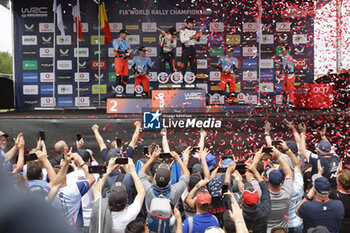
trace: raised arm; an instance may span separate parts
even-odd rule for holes
[[[25,143],[24,139],[23,134],[19,137],[19,146],[18,157],[16,165],[14,169],[13,168],[13,173],[17,173],[21,171],[22,171],[24,164],[24,151]]]
[[[48,186],[50,189],[49,193],[47,197],[48,201],[51,202],[54,200],[59,190],[64,182],[66,178],[67,171],[72,158],[71,153],[71,149],[69,153],[67,153],[68,149],[67,146],[64,150],[64,158],[62,166],[55,179],[51,180]],[[42,152],[41,152],[42,154],[44,153]]]
[[[268,146],[271,146],[272,145],[272,141],[270,133],[271,133],[271,123],[267,121],[265,124],[264,128],[265,132],[265,139]]]
[[[132,176],[135,186],[137,193],[137,194],[134,200],[135,201],[139,202],[140,206],[142,206],[144,201],[145,194],[145,190],[141,181],[136,172],[135,165],[132,159],[130,158],[129,157],[128,165],[124,166],[124,170]]]
[[[89,173],[87,164],[85,163],[79,154],[75,153],[72,154],[74,155],[72,155],[76,164],[80,167],[81,167],[84,172],[85,178],[86,176],[86,181],[88,181],[89,185],[89,189],[91,188],[95,181],[95,179],[94,175]]]
[[[306,125],[303,123],[302,123],[298,125],[298,126],[300,133],[300,145],[299,150],[302,156],[308,161],[309,161],[308,155],[309,156],[311,152],[306,148]]]
[[[201,129],[200,132],[200,139],[198,145],[200,151],[204,150],[205,143],[205,139],[207,135],[207,132],[203,129]]]
[[[129,146],[133,148],[134,149],[138,140],[140,132],[141,127],[141,123],[140,121],[136,121],[134,124],[135,126],[135,130],[133,134],[132,138],[129,144]]]
[[[156,161],[158,158],[161,152],[161,148],[160,147],[156,147],[158,148],[155,148],[150,158],[149,159],[145,164],[140,170],[139,173],[142,172],[146,174],[146,171],[148,171],[148,169],[152,163]]]
[[[190,173],[188,169],[185,165],[183,161],[182,161],[180,157],[176,152],[173,151],[169,153],[171,154],[171,155],[176,162],[178,162],[179,165],[181,169],[181,174],[184,175],[190,176]]]
[[[180,211],[175,207],[174,207],[173,211],[176,221],[177,226],[176,231],[176,233],[183,233],[182,224],[182,219]]]
[[[225,179],[224,182],[227,183],[231,184],[231,177],[234,172],[236,167],[236,163],[234,162],[233,162],[227,167],[225,175]]]
[[[165,153],[169,153],[170,151],[170,149],[167,137],[167,129],[165,128],[163,128],[160,133],[161,133],[162,139],[162,146],[163,150]]]
[[[282,143],[280,144],[282,148],[291,160],[294,168],[294,172],[297,173],[301,173],[301,167],[299,162],[296,156],[288,147],[286,143],[282,140]]]
[[[201,188],[205,187],[209,181],[209,179],[205,179],[200,181],[199,181],[193,188],[190,192],[185,199],[185,203],[192,209],[195,209],[195,201],[194,197],[196,192]]]
[[[210,173],[209,168],[206,161],[206,158],[209,152],[207,148],[202,149],[204,150],[200,150],[200,158],[202,165],[204,176],[204,178],[209,179],[210,179]]]
[[[192,150],[190,146],[188,146],[185,150],[181,152],[182,154],[183,161],[186,167],[188,168],[188,164],[190,156],[190,154]]]
[[[18,134],[18,135],[16,139],[14,139],[15,145],[4,155],[5,159],[5,163],[11,160],[16,153],[20,148],[20,137],[23,136],[23,133],[22,133]]]
[[[95,123],[92,127],[92,129],[95,135],[96,141],[98,142],[100,149],[101,152],[103,149],[107,149],[106,144],[105,144],[103,139],[99,132],[99,126],[96,124]]]
[[[291,169],[287,163],[283,158],[280,153],[280,151],[278,151],[273,145],[272,149],[273,147],[273,151],[272,153],[275,158],[278,159],[279,162],[285,175],[287,176],[285,176],[286,180],[288,178],[293,179],[293,173]]]
[[[232,220],[235,224],[236,229],[236,233],[248,233],[248,230],[244,219],[242,210],[238,204],[236,200],[231,192],[229,192],[225,194],[229,194],[231,201],[232,204],[231,209],[233,210],[228,210],[231,218]]]
[[[285,120],[287,127],[292,130],[295,140],[298,145],[300,145],[300,136],[298,132],[294,126],[292,122],[290,122],[287,120]]]
[[[116,162],[117,157],[113,158],[111,158],[108,164],[106,173],[103,175],[102,179],[99,180],[96,184],[93,190],[94,196],[94,200],[98,199],[98,198],[102,197],[102,188],[104,185],[108,177],[111,173],[113,171],[120,165],[114,163]]]
[[[43,167],[47,170],[48,178],[49,176],[50,181],[53,181],[56,177],[56,173],[53,168],[47,157],[47,153],[46,155],[42,150],[41,152],[40,150],[36,152],[36,154]],[[64,156],[67,156],[67,152],[63,152],[65,153]],[[67,149],[68,151],[68,148]]]
[[[321,139],[324,140],[328,141],[329,143],[329,141],[326,136],[327,130],[327,126],[326,123],[321,131]]]

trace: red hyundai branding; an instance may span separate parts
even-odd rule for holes
[[[305,69],[307,66],[307,59],[295,59],[294,64],[295,68],[301,69]]]
[[[91,66],[93,70],[96,70],[100,68],[101,69],[105,70],[106,68],[106,60],[101,60],[100,62],[97,60],[92,60],[91,62]]]

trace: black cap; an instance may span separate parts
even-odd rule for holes
[[[138,50],[138,51],[142,51],[146,52],[146,48],[143,46],[141,46]]]
[[[233,52],[234,50],[234,48],[233,47],[229,47],[227,50],[227,52]]]
[[[188,184],[191,189],[194,188],[197,183],[202,179],[200,174],[196,173],[191,175],[189,180],[189,184]]]
[[[161,163],[163,164],[160,164],[156,172],[155,176],[156,184],[160,187],[164,187],[168,185],[170,181],[171,176],[169,166],[165,163]]]
[[[108,197],[108,201],[109,205],[112,210],[119,211],[124,209],[128,201],[126,188],[124,184],[120,182],[117,182],[113,184],[110,190],[110,193]]]
[[[195,19],[190,17],[191,18],[187,18],[186,20],[186,24],[191,23],[195,24],[194,23],[196,22]]]
[[[125,29],[121,29],[119,33],[124,33],[128,35],[127,30]]]
[[[7,138],[10,136],[2,131],[0,131],[0,137],[3,136],[5,136]]]
[[[168,29],[168,32],[172,34],[172,35],[176,35],[177,33],[175,28],[173,27],[172,27]]]

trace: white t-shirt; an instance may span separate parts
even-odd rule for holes
[[[122,211],[118,212],[112,211],[112,219],[113,223],[112,224],[112,233],[124,233],[125,231],[126,226],[132,221],[135,220],[141,209],[141,206],[139,202],[135,201],[131,204],[131,205],[127,207]]]
[[[95,182],[89,190],[82,198],[82,208],[83,212],[84,226],[88,226],[90,225],[90,221],[92,209],[94,203],[94,199],[93,190],[95,186],[96,183],[98,182],[99,176],[98,174],[94,174],[95,178]],[[67,185],[73,184],[77,182],[83,181],[87,180],[83,170],[82,169],[78,169],[68,174],[66,179]],[[98,163],[94,161],[90,164],[93,165],[98,165]]]
[[[48,176],[48,174],[46,168],[42,168],[42,170],[43,176],[41,180],[42,180],[46,181]],[[23,176],[27,177],[27,165],[26,163],[23,167],[22,172]]]

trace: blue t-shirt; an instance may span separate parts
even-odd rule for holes
[[[1,149],[0,150],[0,163],[5,165],[2,166],[4,166],[7,172],[12,172],[13,170],[13,165],[9,162],[4,163],[5,161],[5,157],[6,151],[5,151]]]
[[[113,46],[114,50],[120,54],[122,53],[126,53],[126,51],[131,49],[130,44],[125,40],[123,40],[120,38],[113,40]]]
[[[282,56],[282,61],[284,69],[288,70],[288,73],[294,73],[294,61],[292,57],[289,54],[287,55],[283,57]]]
[[[44,188],[48,185],[48,182],[43,180],[28,180],[28,184],[29,188],[35,185]]]
[[[132,158],[134,154],[134,149],[131,147],[129,145],[123,153],[122,151],[122,155],[125,157],[127,157]],[[109,153],[109,150],[106,148],[100,151],[103,161],[105,161],[106,158],[108,153]]]
[[[195,233],[204,233],[207,228],[212,226],[216,226],[220,227],[219,223],[215,216],[212,215],[208,213],[203,213],[205,214],[197,214],[193,216],[193,225],[192,232]],[[189,228],[188,217],[183,223],[183,233],[187,233],[189,232]]]
[[[338,233],[344,216],[344,207],[341,201],[337,200],[331,200],[331,199],[325,202],[321,202],[314,200],[310,202],[306,202],[301,205],[298,211],[299,217],[303,219],[304,228],[303,232],[306,233],[309,228],[315,227],[319,225],[324,226],[330,231],[330,233]]]
[[[149,72],[150,71],[152,66],[151,61],[152,60],[148,57],[135,56],[133,59],[132,63],[132,67],[134,68],[137,73]]]

